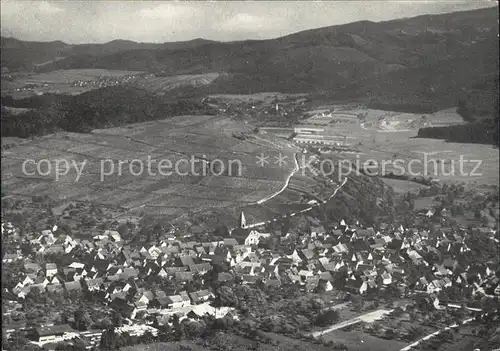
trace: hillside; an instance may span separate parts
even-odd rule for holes
[[[276,39],[222,43],[198,39],[186,42],[157,44],[140,43],[118,40],[103,44],[69,45],[61,42],[43,43],[31,43],[2,38],[2,66],[12,69],[28,68],[29,63],[46,63],[35,68],[42,71],[76,68],[94,68],[148,71],[164,75],[219,73],[223,74],[210,85],[211,93],[244,93],[262,91],[303,92],[318,92],[336,99],[366,98],[373,104],[395,106],[402,108],[433,110],[455,106],[461,92],[480,86],[484,78],[498,75],[498,7],[439,15],[428,15],[377,23],[365,21],[304,31]]]
[[[82,44],[72,45],[61,41],[47,42],[35,42],[23,41],[10,37],[2,37],[0,46],[2,66],[7,68],[11,71],[28,70],[49,70],[55,62],[63,60],[68,62],[61,62],[62,67],[78,66],[83,61],[90,60],[95,57],[134,50],[175,50],[188,48],[192,48],[214,42],[212,41],[198,38],[189,41],[179,42],[155,43],[139,43],[127,40],[115,40],[101,44]]]

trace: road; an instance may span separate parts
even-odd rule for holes
[[[422,342],[430,339],[442,333],[442,332],[456,328],[459,326],[457,323],[455,323],[435,332],[428,335],[408,345],[400,350],[401,351],[408,351],[412,349],[413,347],[417,346]],[[469,318],[467,319],[462,321],[460,325],[464,325],[469,323],[475,320],[477,318]],[[484,313],[480,315],[483,317],[489,314],[489,313]],[[496,313],[497,313],[497,309],[490,313]]]
[[[335,324],[324,330],[312,333],[310,334],[315,338],[324,335],[336,330],[344,328],[351,325],[359,323],[359,322],[372,323],[377,320],[381,319],[385,315],[391,313],[393,310],[378,309],[380,310],[373,311],[351,319]]]
[[[281,216],[281,220],[289,216],[292,217],[298,214],[304,213],[309,211],[316,207],[320,206],[323,203],[318,203],[316,204],[315,204],[310,207],[304,209],[297,212],[286,214]],[[275,218],[273,219],[268,221],[251,224],[247,225],[245,228],[249,229],[259,227],[265,225],[269,223],[278,221],[279,219],[280,218]],[[347,176],[342,183],[337,187],[333,193],[328,199],[327,201],[334,197],[337,193],[339,189],[340,189],[347,183],[348,179]]]
[[[294,153],[294,157],[293,155],[295,165],[293,171],[288,175],[284,185],[280,190],[269,196],[265,198],[258,201],[257,200],[257,204],[262,204],[268,201],[282,193],[289,185],[290,180],[293,175],[298,171],[301,169],[297,160],[297,153]]]

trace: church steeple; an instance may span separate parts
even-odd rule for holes
[[[243,211],[242,211],[240,215],[239,222],[239,227],[242,228],[246,228],[246,219],[244,214]]]

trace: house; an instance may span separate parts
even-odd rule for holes
[[[186,302],[186,300],[183,296],[179,295],[172,295],[166,297],[166,304],[168,308],[175,309],[181,308],[190,305],[190,301],[189,296]]]
[[[191,272],[176,272],[175,275],[175,280],[178,282],[185,282],[192,281],[193,279],[193,273]]]
[[[54,263],[47,263],[45,266],[46,274],[45,272],[46,277],[50,278],[51,277],[56,274],[57,274],[58,269],[56,264]]]
[[[367,291],[368,286],[366,282],[358,278],[356,279],[348,279],[344,287],[344,290],[356,294],[362,294]]]
[[[32,273],[36,274],[40,271],[42,270],[41,266],[35,263],[29,262],[28,262],[24,264],[24,268],[27,274],[28,273]]]
[[[317,226],[313,226],[310,228],[312,237],[315,237],[319,235],[323,235],[325,232],[325,230],[323,226],[319,225]]]
[[[254,245],[258,245],[261,239],[270,237],[271,234],[269,233],[261,233],[255,230],[252,230],[245,239],[244,242],[244,244],[249,246]]]
[[[31,287],[29,286],[25,286],[23,287],[15,287],[13,290],[13,292],[18,298],[25,299],[28,294],[30,293],[31,289]]]
[[[189,266],[189,270],[194,273],[198,273],[202,275],[206,273],[211,270],[211,266],[210,263],[206,262],[204,263],[196,264]]]
[[[383,272],[381,276],[382,280],[382,284],[387,285],[391,284],[392,282],[392,275],[388,272]]]
[[[226,238],[222,241],[224,242],[224,246],[228,247],[232,247],[237,246],[239,245],[238,241],[234,238]]]
[[[72,333],[76,333],[68,324],[58,325],[42,327],[36,327],[36,334],[40,343],[57,342],[65,336]]]
[[[117,242],[121,242],[121,236],[118,231],[106,230],[104,233],[104,235],[108,236],[112,241]]]
[[[89,291],[98,291],[100,290],[103,283],[103,279],[102,278],[99,278],[95,279],[85,279],[85,282],[87,286]]]
[[[174,264],[177,266],[182,266],[186,267],[194,265],[195,263],[192,256],[186,255],[181,255],[183,256],[178,256],[175,260]]]
[[[81,291],[82,288],[80,282],[78,281],[74,281],[72,282],[68,282],[64,283],[64,286],[67,292],[77,291]]]
[[[30,277],[33,275],[29,274],[23,274],[19,280],[19,281],[17,285],[21,287],[22,287],[33,284],[34,283],[34,279],[36,279],[36,277]]]
[[[320,278],[316,287],[316,290],[319,292],[325,291],[326,292],[333,290],[333,286],[330,280],[327,280]]]
[[[218,282],[222,283],[229,282],[234,280],[234,278],[230,273],[224,272],[220,272],[222,273],[218,273],[218,278],[217,276]]]
[[[158,271],[157,275],[161,277],[162,278],[168,277],[168,273],[162,268]]]
[[[13,254],[6,253],[3,257],[2,262],[6,263],[10,263],[20,259],[23,259],[17,254]]]

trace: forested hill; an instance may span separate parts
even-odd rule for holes
[[[88,132],[94,129],[107,128],[129,124],[167,118],[171,116],[202,114],[212,114],[217,113],[212,108],[197,101],[180,99],[170,100],[152,95],[140,89],[119,86],[99,89],[75,96],[59,95],[50,95],[36,96],[20,100],[13,100],[7,97],[2,97],[2,121],[1,136],[27,137],[47,134],[62,130],[74,132]],[[28,108],[26,112],[14,114],[4,107],[6,105],[18,108]]]
[[[481,85],[467,91],[463,91],[463,95],[459,98],[457,112],[469,123],[462,125],[458,125],[442,127],[430,127],[418,129],[418,137],[443,139],[453,142],[491,144],[499,146],[500,129],[499,128],[499,103],[498,99],[499,89],[499,84],[498,75],[486,81]]]
[[[81,46],[69,46],[63,42],[41,43],[8,43],[2,38],[2,66],[13,68],[17,62],[31,61],[37,70],[45,71],[74,68],[96,68],[150,71],[165,75],[192,74],[211,72],[226,73],[210,85],[213,93],[243,93],[265,91],[300,92],[323,92],[337,98],[369,97],[373,103],[392,105],[443,108],[454,106],[461,91],[481,84],[486,77],[498,74],[498,7],[438,15],[428,15],[377,23],[364,21],[304,31],[276,39],[222,43],[198,39],[190,42],[157,44],[137,43],[119,40],[104,44]],[[50,51],[54,57],[49,61]]]

